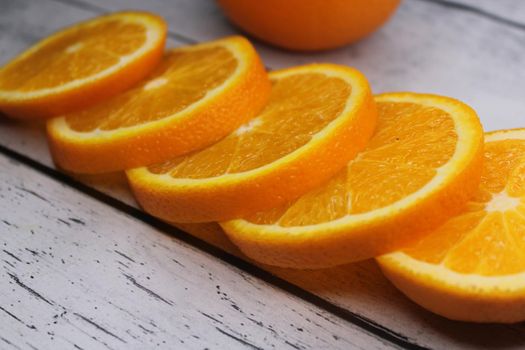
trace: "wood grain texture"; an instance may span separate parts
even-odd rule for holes
[[[419,0],[406,0],[397,17],[375,36],[355,46],[330,53],[304,56],[278,51],[259,43],[257,47],[270,67],[287,66],[313,60],[334,61],[358,66],[370,76],[377,91],[379,86],[386,90],[399,86],[418,86],[426,84],[431,87],[442,86],[447,94],[461,92],[494,110],[510,111],[507,119],[482,116],[485,124],[497,128],[525,125],[525,116],[510,112],[525,111],[522,97],[517,98],[523,91],[523,54],[525,33],[471,13]],[[271,272],[329,301],[409,342],[423,347],[443,349],[486,348],[498,347],[519,349],[525,346],[525,330],[523,325],[509,326],[479,326],[447,321],[422,310],[407,300],[383,278],[374,264],[370,261],[323,271],[295,271],[267,268]],[[112,10],[124,7],[146,7],[167,17],[174,30],[185,30],[179,35],[172,35],[171,45],[180,45],[185,38],[202,40],[235,32],[218,12],[213,2],[197,0],[176,1],[156,0],[147,2],[114,0],[106,1],[92,1],[88,4],[75,2],[22,0],[5,0],[8,15],[0,17],[0,28],[15,28],[5,32],[0,41],[0,61],[4,61],[31,42],[63,25],[91,16],[103,6]],[[47,166],[52,166],[41,129],[6,120],[0,118],[0,144],[18,151]],[[103,177],[82,177],[82,181],[131,205],[135,205],[122,176],[117,174]],[[232,253],[238,253],[216,225],[183,226],[187,231]],[[494,62],[499,63],[498,70],[479,76],[481,69],[488,70]],[[496,35],[502,40],[487,40],[487,33]],[[53,21],[47,21],[43,15],[53,16]],[[515,104],[509,107],[507,100]],[[488,90],[495,95],[487,95]],[[435,41],[427,42],[429,37]],[[18,31],[25,33],[22,37]]]
[[[465,5],[471,8],[475,11],[478,10],[485,13],[484,15],[495,18],[498,17],[503,21],[507,20],[516,24],[525,26],[525,2],[518,0],[501,0],[497,1],[491,0],[451,0],[450,3],[455,4]],[[423,0],[426,1],[437,1],[435,0]],[[444,0],[436,0],[440,2]]]
[[[0,156],[0,228],[2,243],[0,247],[0,349],[62,349],[75,347],[85,349],[202,348],[235,349],[239,348],[270,349],[336,348],[341,349],[385,349],[389,346],[350,324],[298,298],[294,297],[147,225],[4,156]]]

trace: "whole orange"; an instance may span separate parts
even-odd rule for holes
[[[232,22],[254,36],[264,41],[287,49],[307,51],[328,49],[337,47],[357,41],[375,30],[385,22],[392,14],[399,4],[400,0],[256,0],[218,0],[218,2]]]

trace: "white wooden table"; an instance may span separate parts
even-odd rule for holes
[[[395,348],[424,349],[525,348],[525,325],[477,325],[448,321],[423,310],[402,296],[383,278],[372,260],[322,271],[294,271],[255,265],[242,256],[227,240],[216,225],[186,225],[176,229],[140,211],[131,196],[122,175],[76,178],[56,171],[48,154],[42,126],[26,125],[0,117],[0,349],[206,349],[380,349]],[[355,66],[368,76],[375,92],[402,90],[438,93],[457,97],[474,106],[487,130],[525,126],[525,0],[405,0],[394,19],[374,36],[351,47],[320,54],[292,54],[255,43],[267,66],[273,69],[314,61],[335,62]],[[4,62],[28,45],[62,26],[108,11],[126,8],[146,9],[162,14],[170,24],[169,46],[174,46],[206,40],[234,33],[212,0],[0,0],[0,62]]]

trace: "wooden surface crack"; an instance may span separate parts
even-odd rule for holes
[[[20,280],[17,276],[11,273],[7,273],[15,283],[28,292],[36,298],[52,306],[55,304],[53,303],[44,297],[39,293],[31,288],[22,282]]]
[[[18,261],[18,262],[22,262],[22,260],[18,257],[12,253],[8,251],[5,249],[3,249],[3,252],[12,258]]]
[[[110,331],[101,326],[92,320],[78,313],[74,312],[73,314],[82,320],[88,323],[97,329],[108,335],[109,335],[118,340],[124,343],[128,343],[125,340],[116,335]]]
[[[15,315],[7,310],[1,306],[0,305],[0,310],[7,314],[8,315],[12,318],[19,322],[25,326],[30,329],[35,329],[36,331],[36,327],[33,325],[29,325],[23,321]]]
[[[243,345],[248,347],[252,349],[259,350],[264,350],[264,349],[253,344],[249,342],[242,338],[230,333],[225,331],[218,327],[215,327],[216,330],[225,335],[233,339]]]
[[[112,250],[116,253],[126,259],[134,263],[136,263],[136,261],[130,257],[123,253],[117,250]]]
[[[173,306],[172,302],[167,300],[155,292],[137,282],[135,278],[130,275],[123,273],[124,276],[136,287],[145,292],[152,297],[168,305]]]
[[[14,187],[37,198],[48,203],[50,203],[46,198],[40,195],[34,191],[28,189],[22,186],[16,186]]]

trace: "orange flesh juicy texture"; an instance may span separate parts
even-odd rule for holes
[[[211,48],[185,52],[175,51],[168,52],[160,65],[145,82],[103,104],[66,116],[66,120],[72,130],[83,132],[88,132],[96,129],[103,130],[109,130],[138,125],[159,120],[181,111],[204,97],[207,92],[222,84],[235,70],[237,66],[237,61],[228,49],[220,47]],[[216,65],[210,64],[217,61]],[[177,99],[172,98],[177,95]]]
[[[258,224],[277,224],[284,227],[313,225],[338,219],[350,214],[363,213],[389,205],[420,189],[436,175],[436,169],[448,161],[454,152],[457,139],[453,121],[442,110],[411,103],[377,102],[379,120],[376,133],[363,152],[324,186],[311,192],[290,204],[248,217],[248,221]],[[428,133],[429,127],[434,132]]]
[[[248,171],[270,163],[290,153],[309,142],[314,134],[323,129],[329,123],[341,113],[351,92],[350,86],[339,78],[313,73],[292,76],[274,80],[270,99],[266,107],[258,116],[218,143],[202,151],[161,164],[149,167],[149,171],[158,174],[167,173],[176,178],[205,178]]]
[[[525,140],[510,140],[487,142],[485,149],[485,163],[480,189],[463,214],[453,218],[433,233],[403,252],[416,259],[433,264],[442,264],[450,270],[465,274],[476,274],[484,276],[497,276],[522,272],[525,268]]]
[[[58,86],[68,82],[96,74],[119,62],[120,57],[131,53],[146,40],[146,28],[138,24],[132,23],[125,23],[115,20],[93,26],[83,27],[70,33],[27,58],[21,60],[7,69],[0,72],[0,89],[4,90],[31,91]]]
[[[53,117],[79,110],[111,97],[131,87],[152,72],[162,57],[167,30],[167,25],[161,17],[149,13],[128,11],[113,13],[91,19],[61,30],[40,41],[14,58],[0,69],[0,109],[11,117],[22,119],[38,119]]]

